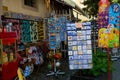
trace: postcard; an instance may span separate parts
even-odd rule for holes
[[[77,40],[82,40],[81,36],[77,36]]]
[[[86,30],[87,34],[91,34],[91,30]]]
[[[69,56],[69,60],[73,60],[74,59],[73,56]]]
[[[73,42],[72,41],[68,41],[68,46],[72,46],[73,44]]]
[[[82,23],[75,23],[76,28],[81,28],[82,27]]]
[[[72,45],[77,45],[77,41],[72,41]]]
[[[88,63],[87,60],[82,60],[83,62],[83,64],[87,64]]]
[[[69,65],[69,67],[72,71],[74,69],[74,65]]]
[[[86,35],[86,31],[84,30],[82,31],[81,32],[82,35]]]
[[[72,46],[68,46],[68,50],[72,50]]]
[[[82,50],[83,54],[87,54],[87,50],[83,50],[85,49]]]
[[[73,55],[74,59],[79,59],[78,55],[74,55],[74,57]]]
[[[73,51],[73,55],[78,55],[78,51]]]
[[[71,27],[67,27],[67,30],[71,30]]]
[[[87,59],[92,59],[92,55],[87,55]]]
[[[83,54],[81,49],[79,52],[78,50],[78,55],[82,55]]]
[[[82,41],[77,41],[78,45],[78,46],[82,46],[83,45]]]
[[[78,46],[72,46],[72,50],[78,50],[77,47]]]
[[[72,36],[72,40],[77,40],[77,36]]]
[[[82,50],[82,46],[78,46],[78,50]]]
[[[92,63],[92,59],[88,59],[88,63]]]
[[[83,66],[83,69],[87,69],[89,67],[87,66],[89,65],[85,64],[81,66]]]
[[[86,29],[91,29],[91,26],[86,26]]]
[[[74,69],[79,69],[79,65],[74,65]]]
[[[92,50],[87,50],[87,54],[92,54]]]
[[[83,51],[85,49],[86,51],[87,47],[86,45],[81,46],[83,47]]]
[[[83,35],[81,33],[81,31],[77,31],[77,35],[79,36]]]
[[[73,55],[73,51],[68,51],[68,55]]]
[[[91,35],[86,35],[87,39],[91,39]]]
[[[72,60],[70,60],[69,63],[70,65],[74,65],[74,61]]]
[[[91,40],[87,40],[87,44],[91,44]]]
[[[92,48],[91,44],[87,44],[87,49],[89,50],[93,49]]]
[[[72,40],[72,36],[68,36],[68,40]]]

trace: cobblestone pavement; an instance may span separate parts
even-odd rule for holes
[[[65,74],[63,75],[58,75],[58,77],[52,76],[46,76],[49,72],[50,74],[49,70],[50,72],[50,69],[48,69],[47,64],[41,65],[40,68],[39,72],[34,71],[31,75],[27,80],[70,80],[70,75],[74,72],[76,71],[70,71],[67,64],[68,64],[67,60],[62,60],[61,63],[61,65],[59,69],[60,70],[63,72],[65,72]]]
[[[120,80],[120,60],[116,61],[113,63],[114,70],[115,69],[112,73],[112,80]]]
[[[59,69],[62,71],[66,72],[65,73],[64,75],[58,75],[58,76],[56,79],[55,76],[46,76],[46,74],[48,74],[50,70],[49,68],[48,70],[47,63],[41,66],[40,65],[40,70],[38,72],[34,71],[33,74],[26,80],[70,80],[70,76],[76,72],[77,71],[73,71],[69,70],[68,65],[68,64],[67,60],[62,60],[61,63],[61,65]],[[120,66],[119,68],[120,64],[120,61],[116,61],[113,63],[113,67],[116,69],[112,72],[111,76],[111,80],[120,80],[120,75],[119,77],[120,71]],[[106,80],[107,76],[106,78],[107,74],[105,74],[105,75],[94,80]]]

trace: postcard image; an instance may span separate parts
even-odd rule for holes
[[[68,55],[73,55],[73,51],[68,51]]]

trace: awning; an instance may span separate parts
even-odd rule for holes
[[[73,7],[75,7],[75,3],[73,1],[69,0],[63,0],[65,3]]]
[[[78,11],[83,15],[87,17],[87,16],[83,10],[74,2],[71,0],[61,0],[63,1],[67,4],[71,6],[76,10]]]
[[[72,7],[75,7],[75,3],[73,1],[69,0],[56,0],[57,2],[68,5]]]
[[[83,15],[87,17],[89,16],[81,9],[81,8],[76,5],[74,9],[78,11]]]
[[[85,13],[74,1],[70,0],[55,0],[60,3],[69,5],[70,6],[81,13],[83,15],[87,17],[87,15]]]

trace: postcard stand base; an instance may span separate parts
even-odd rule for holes
[[[56,65],[55,65],[54,66],[54,71],[48,71],[51,72],[46,75],[47,76],[53,76],[57,77],[59,75],[64,75],[65,73],[66,72],[61,72],[61,70],[57,70],[56,67]],[[56,60],[54,58],[54,64],[56,63]],[[54,49],[54,53],[55,55],[55,51]]]

